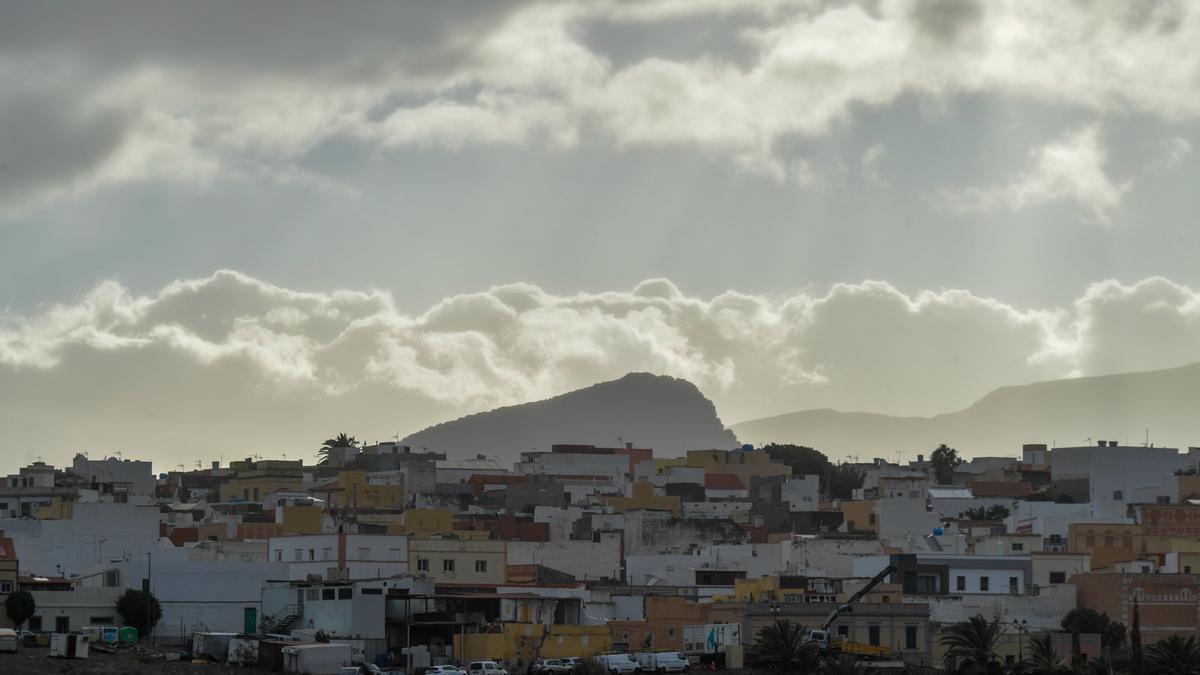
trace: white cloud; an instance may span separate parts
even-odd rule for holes
[[[1033,151],[1034,167],[1005,185],[945,190],[940,197],[941,205],[958,212],[987,211],[1002,209],[1019,210],[1054,202],[1072,202],[1089,212],[1097,222],[1107,223],[1112,210],[1116,208],[1131,184],[1114,182],[1105,172],[1105,151],[1101,143],[1098,125],[1093,124],[1073,130]]]
[[[1164,367],[1200,360],[1200,291],[1157,278],[1126,285],[1112,280],[1092,285],[1069,308],[1024,309],[957,289],[906,294],[881,281],[836,285],[826,292],[767,297],[729,291],[712,298],[693,298],[665,279],[648,280],[630,291],[554,295],[524,283],[448,298],[420,313],[402,313],[382,290],[299,293],[229,271],[176,283],[145,297],[107,281],[79,300],[27,314],[0,314],[0,425],[35,442],[43,452],[88,447],[107,450],[169,448],[175,455],[213,453],[215,448],[295,450],[331,429],[363,430],[381,437],[493,406],[541,398],[641,369],[688,378],[713,399],[726,422],[814,407],[929,415],[963,407],[997,386],[1074,375]]]
[[[258,179],[295,168],[304,154],[328,139],[351,139],[392,148],[500,144],[572,148],[585,134],[622,147],[685,147],[729,159],[735,167],[776,180],[809,181],[813,169],[780,151],[781,140],[821,135],[853,118],[853,110],[888,105],[905,96],[936,101],[971,93],[1067,106],[1094,116],[1132,111],[1174,121],[1200,118],[1200,93],[1194,85],[1200,66],[1200,8],[1189,2],[1122,4],[957,0],[824,3],[805,0],[491,3],[487,9],[439,2],[435,8],[393,6],[336,13],[336,27],[324,8],[255,13],[207,7],[204,17],[148,11],[136,21],[98,2],[87,19],[40,7],[11,13],[0,33],[0,82],[50,81],[54,96],[35,99],[48,111],[79,110],[78,119],[61,119],[15,150],[27,154],[73,132],[99,141],[73,142],[75,167],[67,170],[68,156],[44,172],[31,155],[9,163],[7,175],[52,186],[5,195],[11,201],[38,194],[69,195],[125,182],[176,179],[193,186],[229,172]],[[989,198],[994,204],[1019,205],[1054,199],[1075,200],[1101,219],[1119,202],[1121,189],[1097,171],[1067,181],[1067,168],[1091,169],[1087,133],[1046,150],[1029,181]],[[685,18],[721,39],[695,56],[654,51],[625,63],[611,57],[622,45],[588,39],[595,25],[632,25],[670,33]],[[5,87],[15,100],[31,100],[21,88]],[[3,128],[0,138],[20,137],[22,129]]]
[[[877,143],[868,148],[861,156],[860,161],[864,178],[871,183],[881,186],[887,186],[887,181],[882,176],[879,171],[880,165],[887,153],[887,149],[883,144]]]

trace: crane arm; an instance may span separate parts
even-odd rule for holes
[[[889,564],[869,581],[866,585],[854,594],[844,603],[835,607],[826,617],[822,625],[823,630],[828,631],[833,621],[842,613],[852,611],[853,606],[863,597],[881,583],[888,576],[897,571],[897,568]]]

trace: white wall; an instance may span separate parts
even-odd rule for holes
[[[272,538],[269,543],[269,560],[274,563],[286,563],[289,571],[286,578],[303,579],[310,574],[316,574],[324,578],[330,568],[338,568],[339,537],[345,537],[345,564],[351,579],[370,579],[391,577],[408,571],[407,560],[408,556],[407,537],[402,535],[332,534],[302,535]]]
[[[116,610],[116,603],[125,588],[99,588],[81,588],[70,591],[32,591],[36,608],[35,617],[41,617],[42,631],[53,631],[56,627],[56,617],[65,616],[69,622],[69,630],[76,631],[85,626],[100,625],[124,625],[121,616]],[[111,622],[101,623],[92,619],[111,618]]]
[[[1178,500],[1177,484],[1173,472],[1190,464],[1191,459],[1174,448],[1160,448],[1133,446],[1105,447],[1084,446],[1069,448],[1056,448],[1051,453],[1051,468],[1052,480],[1089,478],[1091,501],[1108,500],[1130,502],[1137,489],[1158,486],[1152,493],[1170,497],[1174,501]],[[1113,496],[1119,490],[1123,496],[1120,500]]]
[[[582,516],[583,510],[578,507],[562,507],[534,506],[533,522],[543,522],[548,524],[550,541],[560,541],[568,539],[572,531],[572,526]]]
[[[788,569],[790,573],[814,576],[845,577],[854,576],[853,562],[855,558],[871,555],[881,555],[884,551],[883,546],[878,539],[862,540],[847,539],[847,540],[794,537],[789,545],[790,550],[787,554],[789,564]]]
[[[753,504],[749,501],[709,501],[705,502],[682,502],[682,517],[687,518],[710,519],[728,519],[738,523],[748,523],[750,519],[750,512]]]
[[[508,541],[508,565],[538,564],[573,575],[579,580],[593,580],[605,577],[619,579],[621,571],[621,532],[606,532],[601,534],[601,542],[595,543],[590,540],[552,539],[548,542]]]
[[[1030,631],[1061,631],[1061,619],[1076,606],[1076,586],[1065,584],[1042,589],[1038,595],[1019,595],[912,596],[905,598],[905,602],[928,604],[930,609],[930,621],[945,624],[959,623],[979,614],[989,618],[998,617],[1002,625],[1010,625],[1014,619],[1027,621]]]
[[[893,546],[901,547],[906,553],[914,549],[909,540],[919,539],[932,532],[934,528],[941,525],[942,519],[935,513],[926,511],[924,498],[894,497],[878,499],[875,507],[880,539]]]
[[[789,511],[795,512],[818,511],[820,502],[819,476],[813,475],[807,475],[802,477],[788,479],[781,485],[781,499],[789,505]]]
[[[156,480],[153,474],[151,461],[120,460],[114,457],[102,460],[90,460],[82,454],[76,454],[73,460],[71,472],[90,482],[107,483],[127,483],[131,494],[149,496],[155,496]]]
[[[57,576],[57,566],[62,564],[62,575],[69,576],[84,573],[95,565],[119,558],[143,558],[146,551],[155,549],[158,540],[159,508],[155,507],[107,503],[82,503],[73,505],[73,518],[68,520],[47,520],[17,519],[5,521],[3,529],[14,541],[22,574]]]

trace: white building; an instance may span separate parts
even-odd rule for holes
[[[1200,451],[1193,450],[1182,454],[1176,448],[1131,446],[1120,446],[1114,441],[1100,441],[1094,446],[1054,448],[1050,454],[1052,480],[1089,479],[1090,502],[1112,501],[1123,504],[1139,502],[1146,503],[1178,501],[1178,483],[1174,476],[1177,470],[1194,467],[1200,456]]]
[[[115,503],[75,503],[73,507],[73,518],[63,520],[18,519],[6,521],[3,527],[5,534],[13,539],[22,573],[46,576],[69,576],[82,573],[94,566],[116,559],[123,560],[144,557],[144,552],[156,550],[158,540],[160,511],[158,507]]]
[[[620,532],[596,532],[593,539],[577,540],[552,538],[549,542],[508,541],[507,558],[509,565],[537,564],[573,575],[577,580],[620,579],[622,566],[622,536]]]
[[[819,475],[807,475],[798,478],[794,477],[786,480],[781,487],[781,500],[788,504],[789,511],[798,512],[819,511],[820,499],[820,492]]]
[[[408,572],[408,538],[404,535],[342,534],[299,535],[270,538],[268,545],[271,563],[287,563],[287,579],[306,579],[310,574],[322,579],[330,576],[330,570],[344,570],[344,572],[334,572],[333,576],[353,580],[387,578]]]
[[[436,483],[465,483],[472,475],[507,475],[511,473],[497,458],[478,455],[472,458],[458,460],[446,459],[436,461]]]
[[[124,489],[129,495],[155,496],[156,480],[152,470],[152,462],[128,460],[111,457],[100,460],[92,460],[82,454],[76,454],[73,459],[71,472],[93,485],[111,485],[114,491]]]
[[[1031,555],[986,556],[982,555],[951,555],[931,553],[904,556],[888,555],[858,557],[853,562],[854,576],[873,577],[891,563],[900,569],[892,575],[903,580],[905,592],[923,595],[1024,594],[1032,581],[1033,569]],[[915,570],[908,569],[905,562],[912,562],[917,566]],[[937,568],[945,568],[941,573]]]

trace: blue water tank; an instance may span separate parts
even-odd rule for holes
[[[933,535],[936,536],[942,536],[944,532],[943,528],[939,527],[937,527],[933,529]]]

